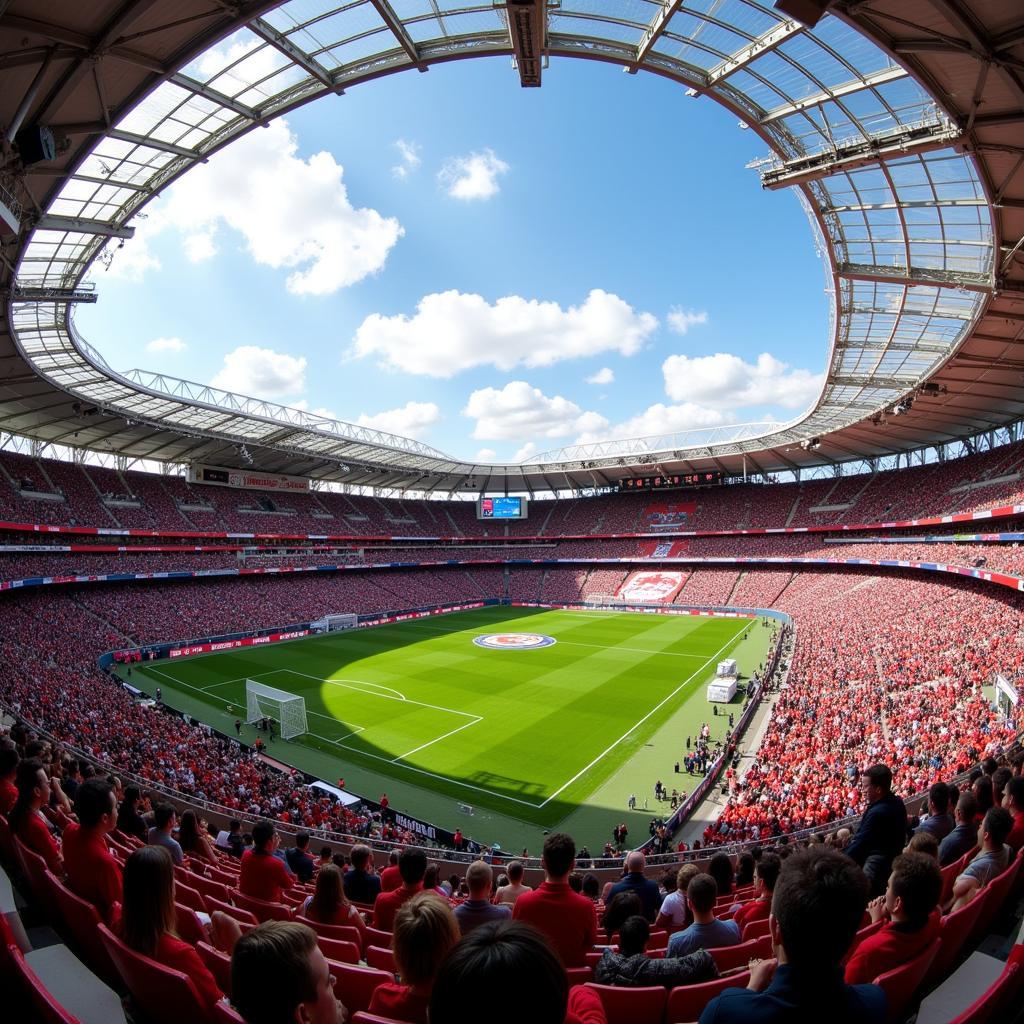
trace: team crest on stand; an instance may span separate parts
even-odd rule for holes
[[[532,650],[550,646],[556,643],[555,638],[547,635],[532,633],[497,633],[477,636],[473,638],[473,643],[478,646],[496,650]]]

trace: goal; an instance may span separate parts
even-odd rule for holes
[[[358,624],[358,616],[354,613],[339,613],[325,615],[321,619],[311,623],[311,628],[320,633],[356,628]]]
[[[247,678],[246,683],[246,723],[251,724],[263,718],[270,718],[280,722],[280,734],[283,739],[289,739],[307,732],[307,718],[304,698]]]

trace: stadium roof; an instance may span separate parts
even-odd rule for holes
[[[0,430],[140,459],[241,465],[356,484],[432,491],[545,490],[608,484],[649,465],[670,473],[709,468],[773,472],[908,450],[965,437],[1024,417],[1024,11],[1002,0],[802,0],[801,10],[830,9],[813,28],[755,0],[518,0],[500,5],[462,0],[291,0],[285,4],[204,0],[0,0],[0,120],[5,132],[0,198],[18,231],[4,238],[0,278],[7,318],[0,328]],[[301,104],[390,73],[480,55],[506,55],[523,86],[541,86],[549,57],[582,57],[666,76],[693,95],[718,100],[764,140],[769,155],[759,168],[764,188],[797,187],[809,215],[834,298],[826,385],[812,410],[786,425],[753,424],[578,446],[540,454],[523,465],[474,465],[412,440],[143,371],[118,375],[73,329],[75,305],[96,298],[87,280],[90,265],[132,232],[131,220],[152,196],[232,139]],[[37,125],[52,128],[59,152],[32,160],[29,139]],[[722,271],[737,278],[758,270],[738,263]],[[218,41],[223,60],[198,58]],[[19,131],[20,160],[8,145]]]

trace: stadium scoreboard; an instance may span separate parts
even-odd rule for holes
[[[519,520],[527,518],[528,499],[521,496],[487,496],[478,498],[477,511],[477,520]]]
[[[719,485],[725,482],[726,474],[718,470],[686,474],[662,475],[624,478],[619,484],[620,491],[629,492],[656,490],[674,488],[686,488]]]

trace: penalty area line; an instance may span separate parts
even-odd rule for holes
[[[473,720],[465,723],[454,729],[392,759],[391,763],[395,763],[431,746],[457,733],[478,723],[483,720],[482,716],[478,716]]]

